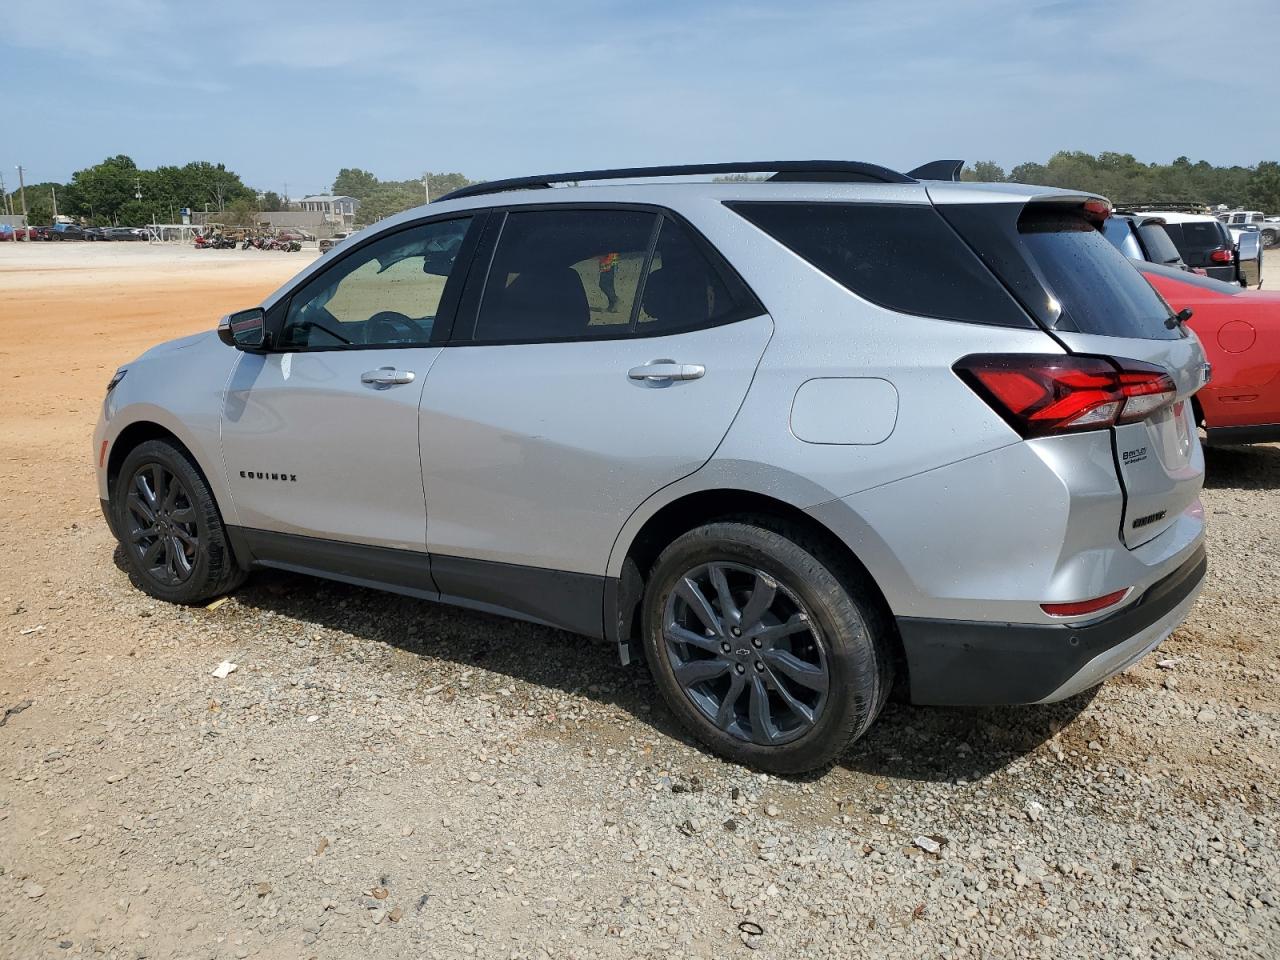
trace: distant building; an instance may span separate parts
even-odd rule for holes
[[[354,226],[356,212],[360,201],[350,196],[317,195],[304,197],[290,205],[300,211],[323,214],[325,222],[347,228]]]

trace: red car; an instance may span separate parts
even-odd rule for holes
[[[1192,312],[1188,325],[1198,336],[1212,367],[1211,381],[1193,398],[1198,418],[1205,428],[1209,444],[1280,442],[1280,292],[1255,290],[1147,262],[1134,262],[1138,269],[1177,312],[1189,307]]]

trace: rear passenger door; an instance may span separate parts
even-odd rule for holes
[[[654,491],[697,470],[711,457],[738,411],[772,331],[772,321],[739,277],[698,234],[670,214],[649,208],[557,206],[496,211],[489,217],[451,340],[430,372],[422,400],[421,445],[433,574],[442,593],[536,613],[540,586],[563,585],[549,571],[601,577],[616,535],[629,515]],[[600,608],[587,600],[584,625],[548,613],[540,618],[590,632],[598,631]],[[505,595],[513,589],[525,589],[525,599]],[[591,581],[578,581],[592,598]]]

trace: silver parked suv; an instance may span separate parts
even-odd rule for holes
[[[381,222],[317,261],[258,307],[231,315],[214,331],[158,346],[119,370],[109,386],[94,444],[102,506],[140,587],[159,599],[195,603],[236,587],[253,566],[283,568],[551,624],[616,643],[623,663],[643,657],[672,711],[708,746],[733,760],[784,773],[825,765],[873,723],[896,677],[916,704],[1020,704],[1059,700],[1096,685],[1147,653],[1186,617],[1204,577],[1201,453],[1188,400],[1209,375],[1199,343],[1098,229],[1111,210],[1103,199],[1057,189],[951,182],[935,164],[906,175],[860,162],[781,162],[583,172],[481,184]],[[763,173],[768,180],[698,182],[698,175]]]

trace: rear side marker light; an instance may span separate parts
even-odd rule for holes
[[[1164,368],[1139,361],[1074,355],[984,354],[967,356],[956,363],[953,370],[1025,439],[1099,429],[1143,420],[1176,400],[1176,387]]]
[[[1213,250],[1209,255],[1211,262],[1223,264],[1228,264],[1234,261],[1233,251],[1225,249]]]
[[[1106,595],[1088,600],[1062,603],[1045,603],[1040,605],[1042,610],[1051,616],[1070,617],[1094,613],[1115,605],[1125,598],[1129,592],[1129,587]]]
[[[102,468],[105,464],[106,455],[108,447],[108,441],[104,440],[101,444],[97,467]]]

